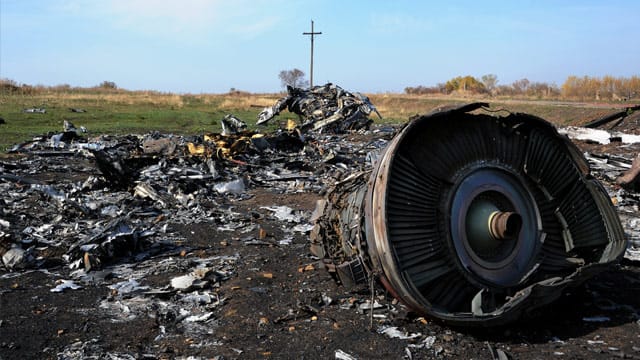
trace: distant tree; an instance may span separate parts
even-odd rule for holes
[[[563,95],[566,98],[577,97],[578,95],[578,90],[581,84],[580,85],[580,80],[577,76],[573,75],[569,75],[561,87]]]
[[[496,88],[495,92],[497,95],[504,96],[513,96],[515,93],[513,87],[510,85],[498,85]]]
[[[438,85],[430,87],[422,86],[422,85],[415,87],[406,87],[403,91],[407,94],[419,95],[426,94],[436,94],[441,93],[444,91],[440,88],[445,86],[442,84],[438,84]]]
[[[636,76],[632,76],[631,78],[620,78],[619,81],[620,83],[619,88],[620,96],[620,100],[628,100],[637,97],[640,92],[640,77]]]
[[[20,89],[20,87],[16,81],[9,79],[5,78],[1,78],[3,79],[0,79],[0,93],[8,93],[6,94],[17,93]]]
[[[640,77],[635,75],[628,79],[629,85],[628,83],[629,88],[628,99],[637,98],[639,94],[640,96]]]
[[[536,82],[534,81],[529,84],[527,88],[526,95],[531,97],[544,98],[556,98],[559,96],[560,92],[555,84],[550,84],[546,82]]]
[[[497,76],[494,74],[486,74],[481,77],[481,80],[484,85],[486,89],[489,93],[493,94],[496,88],[497,82],[498,84]]]
[[[463,77],[459,76],[448,81],[445,86],[446,93],[450,93],[454,91],[469,92],[478,93],[482,93],[486,92],[485,86],[479,81],[475,78],[469,75]]]
[[[69,91],[71,90],[71,86],[68,84],[61,84],[51,87],[51,90],[60,92]]]
[[[601,79],[601,83],[597,94],[597,98],[605,98],[609,99],[613,98],[614,94],[616,94],[619,86],[617,79],[610,75],[606,75]]]
[[[18,87],[18,83],[14,80],[6,78],[0,78],[0,85],[5,85],[9,86]]]
[[[524,78],[513,82],[512,86],[516,94],[525,94],[529,86],[530,82],[528,79]]]
[[[115,82],[111,81],[103,81],[99,86],[100,88],[109,89],[117,89],[117,86]]]
[[[306,73],[296,68],[290,70],[282,70],[279,74],[279,79],[280,77],[282,87],[285,88],[288,86],[297,87],[297,88],[304,87],[308,86],[308,81],[304,79]]]
[[[600,78],[586,76],[580,77],[570,75],[562,86],[562,92],[564,97],[569,98],[578,98],[582,100],[591,99],[597,99],[604,96],[607,96],[606,92],[602,92],[603,88],[603,83]],[[616,97],[619,95],[614,93],[610,96]],[[619,90],[619,86],[615,87]]]

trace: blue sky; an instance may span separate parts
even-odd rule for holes
[[[114,81],[119,87],[134,90],[155,90],[180,93],[223,93],[232,88],[254,92],[275,92],[281,90],[278,72],[299,67],[309,76],[310,40],[301,33],[310,30],[310,20],[315,20],[315,30],[323,32],[315,40],[314,84],[332,82],[350,90],[365,92],[402,92],[406,86],[431,86],[456,76],[497,74],[499,84],[509,84],[521,78],[561,85],[568,75],[625,76],[640,75],[640,0],[581,1],[444,1],[224,0],[0,0],[0,77],[27,84],[93,86],[105,81]]]

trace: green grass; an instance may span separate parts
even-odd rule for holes
[[[29,140],[33,137],[51,132],[62,132],[64,119],[70,121],[77,127],[84,126],[89,132],[88,136],[100,134],[139,134],[157,130],[161,132],[188,135],[194,135],[221,131],[220,120],[227,114],[231,113],[248,123],[252,129],[262,108],[249,106],[244,108],[221,107],[215,101],[208,103],[191,99],[175,104],[159,101],[155,103],[139,101],[128,103],[106,98],[101,100],[89,99],[67,99],[15,96],[4,96],[0,97],[0,117],[4,118],[5,124],[0,125],[0,152],[3,152],[15,144]],[[46,113],[24,113],[23,108],[42,107],[46,108]],[[69,108],[80,108],[87,111],[84,113],[74,113]]]

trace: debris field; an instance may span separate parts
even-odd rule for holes
[[[328,268],[329,263],[310,250],[317,203],[325,201],[336,184],[370,171],[402,127],[372,124],[367,116],[376,108],[359,96],[358,120],[343,109],[353,103],[343,100],[338,108],[320,94],[300,107],[301,122],[267,134],[251,128],[232,115],[225,117],[224,133],[182,136],[156,132],[129,136],[92,135],[90,130],[65,123],[61,131],[34,138],[0,155],[0,310],[0,359],[27,358],[54,359],[242,359],[246,358],[309,359],[409,359],[442,358],[512,359],[640,358],[640,199],[639,116],[628,116],[611,127],[611,122],[597,125],[599,129],[565,128],[557,130],[571,139],[588,161],[593,176],[601,182],[619,217],[628,247],[606,270],[568,288],[552,302],[504,325],[468,328],[413,312],[371,279],[345,287]],[[290,88],[289,96],[263,112],[261,121],[267,121],[288,105],[291,112],[309,93]],[[331,84],[319,88],[353,95]],[[327,111],[314,118],[305,106]]]

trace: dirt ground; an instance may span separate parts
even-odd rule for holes
[[[541,310],[535,317],[500,328],[454,328],[408,312],[387,294],[378,289],[372,297],[380,306],[373,317],[368,308],[372,294],[369,287],[350,292],[338,285],[309,253],[307,233],[297,232],[287,243],[279,241],[289,236],[291,224],[276,219],[265,206],[287,206],[308,216],[322,195],[314,191],[282,192],[275,188],[251,187],[248,199],[225,199],[217,204],[243,215],[252,226],[222,232],[214,221],[191,224],[170,223],[170,229],[185,239],[169,249],[151,254],[141,262],[133,256],[120,258],[99,272],[103,278],[93,284],[83,283],[80,289],[51,292],[62,279],[69,279],[71,270],[63,264],[53,262],[36,269],[11,272],[0,268],[0,359],[285,359],[438,359],[442,358],[461,359],[640,359],[640,268],[638,262],[627,260],[565,294],[562,298]],[[108,287],[124,279],[109,270],[127,263],[134,271],[150,265],[156,269],[142,279],[140,285],[153,289],[164,289],[172,279],[188,272],[188,267],[161,265],[167,260],[193,261],[215,258],[233,258],[233,270],[203,288],[217,299],[206,307],[206,320],[197,322],[197,331],[189,325],[179,311],[165,311],[162,305],[176,300],[177,291],[161,291],[141,297]],[[133,302],[142,299],[142,313],[122,319],[107,311],[109,304],[130,304],[119,308],[122,313],[134,313]],[[46,174],[46,170],[40,175],[54,183],[60,177],[83,176],[76,174]],[[405,338],[393,338],[384,329],[397,329]],[[580,144],[583,149],[594,149],[594,145]]]

